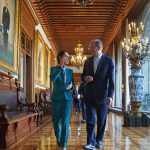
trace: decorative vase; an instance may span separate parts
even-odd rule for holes
[[[130,114],[133,115],[139,116],[141,115],[140,110],[139,110],[143,100],[143,85],[144,77],[141,73],[141,68],[139,67],[140,68],[132,69],[131,70],[131,75],[129,77],[129,84],[130,100],[131,109]]]

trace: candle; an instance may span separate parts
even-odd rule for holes
[[[146,42],[145,42],[147,46],[148,44],[148,38],[146,38]]]
[[[122,46],[124,49],[124,42],[122,42]]]
[[[139,31],[139,28],[137,28],[137,35]]]
[[[129,30],[131,34],[131,27],[129,25]]]

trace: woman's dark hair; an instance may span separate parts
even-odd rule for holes
[[[57,56],[57,61],[59,65],[60,62],[60,58],[58,57],[63,57],[66,51],[60,51]]]

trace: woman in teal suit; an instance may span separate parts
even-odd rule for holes
[[[64,51],[60,51],[57,56],[58,66],[52,67],[51,68],[51,72],[50,77],[53,82],[53,89],[51,98],[52,102],[52,117],[54,128],[55,135],[57,140],[57,144],[59,145],[62,150],[66,150],[68,139],[69,129],[70,117],[72,105],[72,89],[74,84],[73,71],[65,66],[69,64],[69,55],[68,53]]]

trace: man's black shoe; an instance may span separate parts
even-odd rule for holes
[[[94,146],[97,148],[102,148],[102,142],[101,141],[99,142]]]

